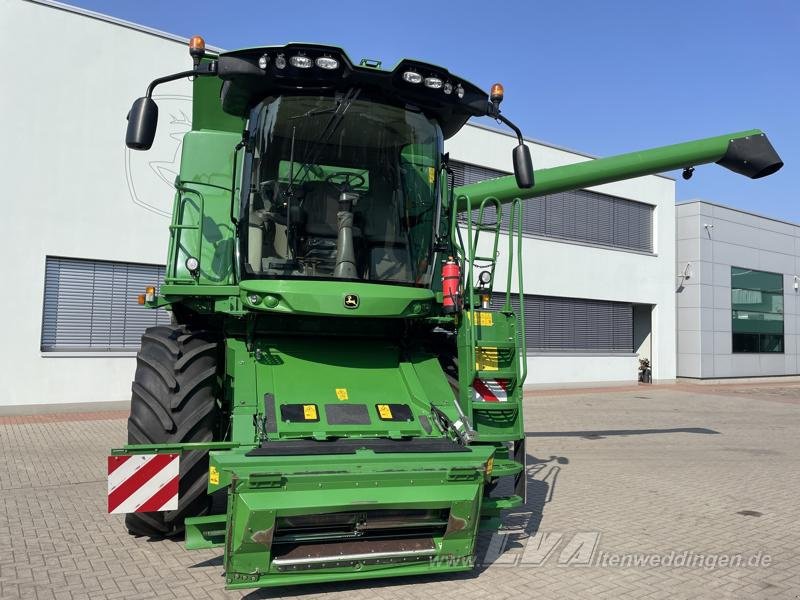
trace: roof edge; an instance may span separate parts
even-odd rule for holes
[[[704,204],[740,213],[767,220],[800,228],[800,223],[794,222],[739,208],[708,200],[698,198],[677,202],[675,203],[676,208],[683,205],[696,204]]]
[[[26,2],[40,5],[87,17],[157,37],[184,45],[188,45],[189,38],[173,34],[121,19],[104,14],[54,0],[25,0]],[[206,46],[207,49],[213,52],[221,52],[223,49],[213,46]]]

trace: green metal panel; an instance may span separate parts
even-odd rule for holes
[[[228,588],[284,585],[330,581],[339,578],[356,579],[425,572],[432,573],[471,568],[480,513],[485,465],[494,450],[489,447],[477,447],[468,453],[381,455],[368,451],[333,457],[247,457],[236,451],[212,454],[211,462],[219,471],[230,474],[231,482],[225,551],[225,570]],[[280,518],[309,516],[316,518],[355,511],[368,517],[370,511],[411,511],[420,509],[445,510],[447,524],[433,534],[430,554],[409,561],[397,559],[374,560],[364,559],[340,563],[316,565],[298,570],[281,569],[273,560],[280,555]]]
[[[166,279],[167,283],[222,285],[233,283],[235,239],[231,213],[232,152],[240,137],[232,133],[191,131],[184,136],[182,151],[181,169],[173,213]],[[200,260],[200,269],[196,279],[186,270],[185,261],[190,255]]]
[[[383,285],[359,282],[300,280],[244,280],[240,285],[242,301],[245,306],[252,309],[280,313],[353,317],[422,317],[430,315],[433,311],[434,292],[424,288],[395,285]],[[344,300],[346,295],[357,295],[359,306],[351,308],[345,305]],[[255,303],[251,301],[251,294],[259,300]]]
[[[229,115],[222,110],[220,102],[221,81],[216,78],[196,77],[193,82],[192,129],[196,131],[203,130],[214,130],[231,132],[241,134],[246,121],[240,117]]]

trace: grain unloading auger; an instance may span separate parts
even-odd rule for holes
[[[159,83],[194,76],[192,129],[183,139],[164,282],[160,289],[147,288],[142,303],[171,310],[174,324],[150,329],[144,334],[133,386],[128,445],[109,456],[109,510],[126,513],[126,527],[134,534],[162,537],[185,532],[188,548],[223,547],[227,586],[242,588],[466,570],[471,568],[478,529],[498,526],[502,511],[522,504],[526,485],[522,397],[526,368],[522,315],[514,312],[509,291],[501,309],[490,308],[489,298],[496,276],[515,277],[521,303],[520,234],[522,199],[714,161],[754,178],[775,171],[782,164],[761,132],[754,131],[535,172],[519,130],[500,113],[502,87],[494,86],[490,95],[439,67],[406,59],[387,72],[372,60],[353,64],[340,48],[309,44],[257,48],[209,55],[198,37],[191,41],[193,69],[155,80],[130,111],[126,145],[147,150],[153,142],[158,112],[151,93]],[[515,176],[452,189],[442,145],[472,117],[488,115],[510,125],[520,140],[513,154]],[[506,274],[495,273],[502,208],[511,203]]]

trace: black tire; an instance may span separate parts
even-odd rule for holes
[[[210,332],[203,330],[191,330],[183,325],[170,325],[150,328],[145,331],[137,358],[137,367],[132,388],[131,412],[128,421],[128,442],[132,444],[199,442],[215,441],[219,427],[218,382],[219,342]],[[131,534],[160,538],[173,536],[182,533],[184,518],[206,514],[211,500],[207,494],[208,452],[195,451],[182,454],[180,461],[179,507],[174,511],[126,514],[125,524]]]

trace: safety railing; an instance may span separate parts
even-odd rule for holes
[[[202,193],[194,189],[180,185],[176,186],[178,197],[169,228],[170,234],[167,269],[165,276],[165,284],[197,284],[196,278],[181,278],[177,277],[178,262],[181,250],[188,255],[201,260],[203,233],[204,197]],[[198,224],[187,224],[183,223],[186,206],[189,202],[187,194],[196,196],[198,200],[196,206]],[[196,246],[196,251],[192,252],[183,245],[182,231],[197,231]]]

